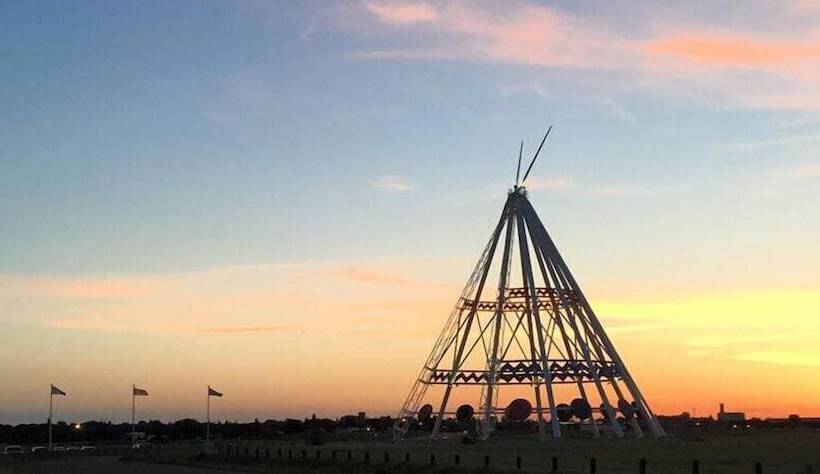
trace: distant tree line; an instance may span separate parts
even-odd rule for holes
[[[361,414],[346,416],[336,420],[313,417],[306,419],[265,420],[243,423],[230,421],[212,422],[210,428],[211,437],[215,439],[273,439],[283,437],[301,437],[313,444],[321,444],[326,434],[344,435],[352,439],[363,438],[371,439],[389,436],[395,419],[389,417],[367,418]],[[130,443],[131,423],[116,423],[100,421],[88,421],[77,425],[59,421],[53,425],[53,436],[56,444],[86,443]],[[183,419],[167,423],[159,421],[140,421],[134,430],[147,439],[158,442],[202,439],[206,433],[206,423],[193,419]],[[48,438],[47,423],[36,424],[0,425],[0,444],[42,444]],[[471,431],[474,425],[470,422],[447,419],[442,422],[442,432],[456,432]],[[511,424],[501,424],[498,428],[504,430],[531,432],[537,431],[537,423],[530,421]],[[410,430],[431,430],[435,421],[434,417],[426,422],[413,425]]]
[[[369,439],[390,437],[394,419],[390,417],[366,418],[363,413],[357,416],[351,415],[335,420],[313,417],[301,420],[297,419],[255,421],[244,423],[225,421],[211,423],[211,436],[215,439],[269,439],[296,437],[313,444],[321,444],[328,433],[353,439]],[[685,413],[677,416],[659,416],[666,429],[682,434],[691,431],[733,430],[755,428],[781,429],[800,426],[820,429],[820,418],[801,418],[795,415],[782,419],[752,419],[740,424],[719,423],[712,418],[694,418]],[[117,423],[98,421],[88,421],[77,425],[59,421],[53,425],[53,436],[56,444],[88,443],[130,443],[131,424],[127,423]],[[158,442],[203,439],[206,432],[206,423],[191,419],[182,419],[173,422],[165,423],[156,420],[138,422],[135,431],[150,440]],[[36,424],[0,425],[0,444],[44,444],[48,437],[47,423]],[[496,427],[499,432],[533,433],[538,431],[538,424],[533,420],[518,422],[505,421],[501,419]],[[473,420],[461,421],[449,418],[442,421],[442,432],[471,432],[475,429]],[[435,416],[425,422],[411,425],[410,430],[430,431],[435,421]]]
[[[361,417],[349,416],[336,420],[318,418],[314,417],[302,420],[296,419],[257,421],[244,423],[227,421],[211,422],[210,431],[212,438],[235,439],[264,439],[315,432],[332,433],[342,430],[351,433],[361,432],[374,433],[383,433],[391,429],[393,421],[390,417],[365,419]],[[104,443],[129,442],[132,428],[130,423],[116,423],[100,421],[89,421],[77,424],[71,424],[61,421],[54,424],[52,429],[55,443],[67,444],[78,443]],[[138,422],[135,431],[154,441],[168,441],[189,440],[206,437],[206,423],[193,419],[183,419],[167,423],[156,420]],[[44,423],[34,424],[0,425],[0,444],[36,444],[45,442],[48,437],[48,425]]]

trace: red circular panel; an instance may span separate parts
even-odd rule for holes
[[[570,406],[566,404],[558,404],[556,407],[557,415],[560,421],[566,422],[570,421],[573,415],[572,410]]]
[[[618,407],[624,417],[628,420],[633,418],[635,414],[635,411],[632,405],[627,401],[621,398],[618,402]]]
[[[573,415],[579,419],[584,420],[590,418],[592,414],[591,408],[589,404],[586,400],[579,398],[572,400],[570,405]]]
[[[464,421],[468,420],[474,416],[474,410],[472,406],[468,404],[463,405],[459,406],[456,412],[456,417],[458,421]]]
[[[418,417],[419,421],[424,422],[428,421],[432,417],[433,407],[431,404],[424,404],[420,409],[418,413]]]
[[[505,417],[514,421],[522,421],[528,418],[532,412],[532,405],[527,399],[515,399],[505,408]]]

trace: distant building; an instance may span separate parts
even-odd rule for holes
[[[744,412],[726,412],[724,408],[724,404],[720,402],[720,410],[717,415],[718,422],[725,423],[745,423],[746,419]]]
[[[128,439],[132,439],[134,442],[139,441],[144,441],[149,439],[149,436],[144,432],[130,432],[126,434],[126,438]]]
[[[768,426],[782,428],[792,426],[803,426],[816,428],[820,427],[820,417],[801,417],[793,413],[786,418],[767,418],[761,421]]]
[[[358,415],[345,415],[340,418],[337,423],[337,432],[353,432],[362,431],[365,427],[367,421],[365,412],[358,412]]]

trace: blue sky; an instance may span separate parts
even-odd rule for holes
[[[820,214],[820,10],[811,2],[762,2],[754,8],[730,1],[666,5],[662,2],[512,3],[504,10],[489,2],[276,2],[250,1],[94,2],[3,2],[0,12],[0,273],[10,287],[39,279],[153,278],[241,266],[341,262],[400,261],[390,272],[400,275],[416,261],[454,262],[441,278],[457,287],[482,247],[514,176],[518,142],[525,140],[525,157],[531,155],[548,124],[555,127],[530,181],[531,196],[570,264],[596,294],[658,294],[751,289],[818,290]],[[45,304],[9,288],[0,311],[19,339],[64,337],[59,322],[84,313],[85,306],[65,314],[51,307],[41,321],[23,318]]]
[[[1,265],[13,272],[85,272],[160,271],[232,263],[330,257],[338,254],[447,251],[448,242],[435,240],[436,225],[423,230],[410,222],[427,215],[430,224],[467,226],[503,198],[503,187],[496,185],[498,200],[476,203],[475,194],[491,195],[489,186],[511,180],[517,141],[524,138],[531,153],[548,122],[557,127],[535,176],[547,180],[572,178],[579,186],[562,196],[536,196],[540,202],[601,215],[622,211],[626,220],[618,229],[630,236],[632,201],[651,200],[650,219],[681,213],[698,221],[754,212],[779,220],[783,206],[818,205],[811,183],[774,176],[781,169],[809,161],[818,141],[735,150],[731,145],[817,134],[812,111],[751,109],[630,90],[629,86],[584,86],[608,71],[449,60],[367,60],[355,55],[401,42],[407,31],[383,34],[351,32],[330,5],[226,2],[142,4],[83,3],[64,5],[35,2],[4,7],[3,161],[4,221],[11,224],[3,239]],[[407,192],[386,195],[372,185],[383,175],[397,175],[411,187]],[[805,192],[796,196],[762,197],[773,188],[778,193]],[[590,187],[612,190],[592,197]],[[315,238],[326,233],[343,234],[335,239]],[[796,211],[794,225],[808,225]],[[789,124],[808,116],[805,126]]]

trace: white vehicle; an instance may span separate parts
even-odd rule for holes
[[[66,451],[66,448],[63,446],[55,446],[52,448],[52,452],[62,452]]]
[[[23,454],[23,450],[21,446],[17,445],[9,445],[4,448],[3,454],[6,455],[21,455]]]
[[[33,454],[45,454],[48,450],[49,449],[45,446],[35,446],[31,448],[30,452]]]
[[[80,451],[84,452],[88,452],[96,450],[96,448],[95,446],[85,445],[87,446],[82,446],[80,449]]]
[[[78,446],[71,446],[67,448],[66,447],[66,451],[79,451],[82,449]]]
[[[146,450],[155,449],[156,446],[152,443],[148,442],[139,442],[134,445],[134,449]]]

